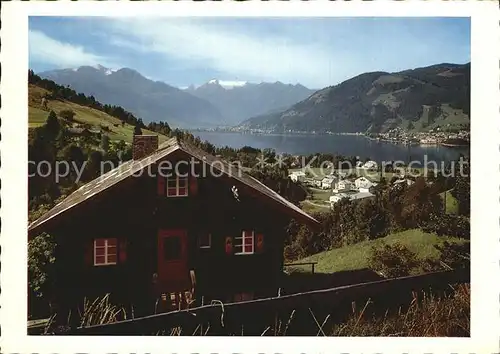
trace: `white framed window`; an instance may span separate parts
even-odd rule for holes
[[[117,238],[101,238],[94,240],[94,266],[117,265]]]
[[[174,176],[167,176],[166,183],[167,197],[181,197],[188,196],[188,176],[172,175]]]
[[[233,254],[237,255],[254,254],[254,239],[255,235],[254,231],[245,231],[247,230],[243,231],[242,232],[241,236],[233,238],[235,239],[234,243],[235,253]]]
[[[211,248],[211,233],[201,233],[199,237],[199,248],[201,248],[206,249]]]

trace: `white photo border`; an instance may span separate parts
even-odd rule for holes
[[[187,352],[234,353],[315,353],[332,352],[355,353],[361,352],[406,353],[491,353],[499,351],[500,237],[499,167],[500,157],[499,46],[500,40],[498,4],[494,1],[368,1],[332,2],[318,0],[303,2],[250,1],[192,2],[122,2],[66,1],[48,2],[40,1],[3,3],[1,35],[2,43],[0,58],[2,65],[1,88],[1,181],[1,246],[0,301],[1,347],[3,353],[76,353],[183,353]],[[207,337],[118,337],[28,336],[27,331],[27,142],[28,127],[27,122],[28,16],[56,15],[61,16],[155,16],[160,13],[164,16],[281,16],[349,17],[353,16],[404,17],[471,17],[471,75],[472,83],[471,106],[471,157],[476,167],[472,173],[471,200],[471,255],[472,261],[471,338],[362,338],[264,337],[257,340],[250,337],[227,337],[223,339]]]

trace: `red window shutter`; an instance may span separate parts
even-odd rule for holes
[[[88,240],[90,241],[86,241],[84,248],[84,257],[85,265],[92,266],[94,262],[94,241],[92,240]]]
[[[262,252],[264,248],[264,238],[263,234],[257,234],[256,237],[256,251],[258,252]]]
[[[232,254],[233,252],[233,242],[232,237],[226,237],[225,240],[225,250],[226,254]]]
[[[164,177],[159,174],[157,180],[157,191],[158,195],[162,196],[165,195],[165,177]]]
[[[120,239],[119,246],[119,263],[123,263],[126,262],[127,256],[127,243],[126,239]]]
[[[198,182],[196,177],[194,176],[190,176],[189,179],[189,194],[193,196],[197,195],[198,191]]]

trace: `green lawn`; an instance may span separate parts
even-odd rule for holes
[[[34,107],[29,106],[28,112],[29,114],[28,121],[30,129],[31,128],[37,127],[43,125],[47,119],[48,113],[47,111]]]
[[[368,260],[372,246],[385,242],[391,244],[398,242],[406,246],[411,250],[417,253],[418,257],[422,259],[434,259],[439,256],[439,252],[433,246],[444,241],[463,243],[467,241],[458,238],[440,237],[434,234],[426,233],[417,229],[392,234],[380,239],[367,241],[328,251],[316,254],[303,259],[297,262],[318,262],[316,266],[315,271],[319,273],[332,273],[340,271],[362,269],[368,267]]]
[[[457,214],[458,212],[458,202],[456,198],[452,195],[450,190],[445,192],[440,193],[441,198],[446,201],[446,213],[449,214]],[[445,197],[446,194],[446,199]]]
[[[324,190],[313,188],[309,188],[309,189],[312,193],[312,198],[311,200],[319,203],[327,201],[329,201],[329,199],[331,195],[331,190]]]
[[[330,211],[329,204],[326,204],[318,201],[314,201],[310,200],[313,204],[309,203],[306,199],[306,201],[303,201],[300,203],[301,209],[310,214],[311,213],[322,212],[320,213],[328,212]],[[323,204],[325,206],[320,206]]]
[[[110,128],[109,137],[112,140],[123,140],[130,143],[132,141],[134,126],[127,124],[123,126],[118,118],[111,116],[104,112],[88,107],[79,105],[68,101],[50,100],[48,103],[49,110],[54,110],[58,115],[61,110],[71,110],[75,112],[74,120],[79,123],[84,123],[92,125],[96,129],[100,129],[101,125]],[[42,96],[48,91],[42,88],[33,85],[29,85],[28,107],[29,117],[29,127],[36,127],[42,125],[46,120],[49,112],[42,109],[40,104]],[[143,134],[152,134],[159,135],[159,144],[168,139],[163,135],[144,129]]]
[[[330,206],[329,199],[331,195],[331,190],[324,190],[313,188],[307,188],[311,193],[310,197],[300,203],[301,207],[304,211],[308,213],[317,212],[326,212],[330,211]]]

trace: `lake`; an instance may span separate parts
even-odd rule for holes
[[[348,156],[357,156],[361,159],[369,158],[378,162],[385,161],[395,161],[399,160],[406,161],[412,160],[417,161],[424,161],[424,156],[427,155],[427,161],[444,162],[458,159],[461,154],[469,156],[469,147],[456,148],[440,146],[407,146],[375,141],[359,135],[309,135],[249,134],[222,132],[193,132],[194,136],[198,136],[203,140],[207,140],[217,146],[229,146],[235,148],[240,148],[244,146],[249,146],[260,149],[267,148],[272,148],[278,153],[300,154],[304,155],[316,153],[330,153]]]

